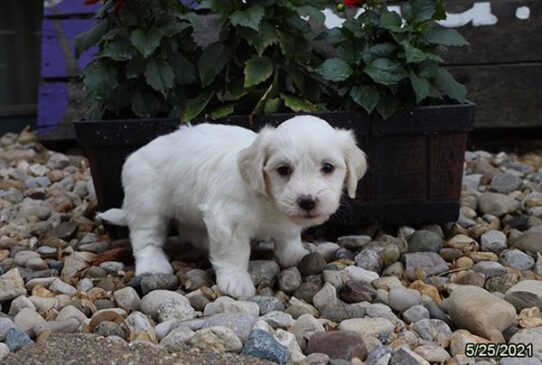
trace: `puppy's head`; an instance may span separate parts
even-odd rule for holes
[[[352,131],[335,129],[322,119],[311,116],[299,116],[286,121],[276,128],[264,128],[259,134],[253,144],[239,153],[238,164],[241,175],[248,189],[255,194],[269,198],[280,214],[286,216],[292,221],[303,226],[309,226],[323,223],[338,209],[340,198],[344,185],[350,198],[355,198],[357,183],[365,173],[367,166],[365,155],[357,146]]]

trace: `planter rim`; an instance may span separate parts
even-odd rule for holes
[[[370,138],[382,138],[398,136],[419,136],[452,133],[465,133],[473,129],[475,106],[472,102],[418,107],[399,111],[387,120],[382,120],[379,116],[369,115],[363,111],[346,111],[307,113],[291,113],[273,114],[265,116],[255,116],[251,125],[248,115],[237,115],[224,117],[213,121],[197,120],[192,124],[207,122],[238,126],[257,131],[267,125],[277,125],[295,115],[313,115],[322,117],[335,127],[353,130],[359,139]],[[119,145],[133,146],[146,144],[156,137],[175,131],[181,124],[178,118],[143,118],[139,119],[87,120],[73,121],[78,144],[83,147],[92,146],[100,146],[109,147]]]
[[[477,104],[467,99],[464,103],[449,103],[433,105],[417,106],[410,108],[399,110],[387,120],[382,120],[377,115],[370,115],[362,110],[349,111],[345,110],[310,112],[275,113],[266,115],[257,115],[254,119],[270,118],[277,117],[288,117],[294,115],[362,115],[372,119],[380,119],[378,122],[385,122],[408,113],[420,111],[448,110],[470,108],[475,108]],[[162,117],[157,118],[126,118],[97,120],[93,119],[89,120],[83,119],[77,119],[73,121],[73,123],[84,124],[119,122],[133,123],[153,121],[155,122],[178,121],[180,125],[181,123],[178,118]],[[239,119],[248,118],[248,114],[233,114],[215,120],[207,119],[199,119],[195,122],[213,122],[228,119]]]

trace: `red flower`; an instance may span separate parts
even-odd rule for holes
[[[114,9],[116,11],[118,11],[124,0],[115,0],[115,4]],[[85,0],[84,3],[84,5],[92,5],[97,3],[101,0]]]
[[[361,0],[343,0],[344,5],[348,6],[349,7],[354,7],[362,5],[363,1]]]

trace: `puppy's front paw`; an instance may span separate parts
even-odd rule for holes
[[[165,259],[159,259],[161,260],[155,258],[150,260],[139,260],[136,264],[136,276],[147,274],[169,274],[173,273],[173,269],[169,262]]]
[[[256,292],[254,285],[250,276],[248,272],[239,270],[231,270],[226,271],[222,271],[217,273],[217,283],[220,289],[224,294],[237,298],[244,296],[254,296]]]
[[[301,246],[295,246],[281,252],[276,252],[277,257],[282,268],[286,268],[297,265],[301,260],[305,256],[310,253],[310,252]]]

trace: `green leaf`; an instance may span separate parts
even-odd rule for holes
[[[339,58],[332,58],[328,59],[315,70],[327,80],[335,82],[343,81],[347,79],[353,72],[352,68],[343,60]]]
[[[154,89],[160,92],[165,97],[174,84],[174,79],[175,77],[173,69],[169,64],[164,61],[153,59],[146,66],[145,74],[145,78],[148,84]]]
[[[430,96],[431,86],[427,79],[420,77],[413,72],[410,72],[410,79],[411,85],[415,93],[416,97],[416,101],[418,104],[426,98]]]
[[[131,59],[135,56],[137,52],[132,46],[127,38],[116,38],[106,44],[102,51],[99,54],[100,57],[105,57],[110,58],[116,61],[126,61]]]
[[[400,100],[396,96],[392,94],[388,94],[381,97],[377,106],[376,109],[380,116],[385,120],[392,116],[394,113],[400,109]]]
[[[407,2],[406,2],[402,9],[402,13],[406,20],[412,23],[418,23],[425,22],[432,19],[437,11],[437,0],[412,0]],[[440,15],[440,13],[436,15]]]
[[[372,112],[378,103],[380,98],[380,94],[376,86],[370,85],[362,85],[358,86],[354,86],[350,91],[350,95],[354,102],[359,105],[363,107],[368,113]]]
[[[164,26],[158,28],[158,30],[164,38],[165,37],[170,37],[178,34],[182,32],[186,29],[190,27],[190,23],[184,22],[175,21],[169,23]]]
[[[117,68],[109,63],[104,62],[100,59],[96,59],[85,68],[84,73],[84,84],[87,95],[92,99],[97,100],[103,100],[113,93],[114,89],[118,86],[118,73]]]
[[[76,58],[79,58],[81,54],[90,48],[98,43],[107,30],[107,20],[104,19],[97,22],[96,24],[86,31],[80,34],[75,37],[75,54]]]
[[[417,74],[425,78],[436,78],[438,70],[438,66],[437,62],[431,61],[426,61],[424,62],[418,66],[417,70]]]
[[[365,67],[364,72],[372,78],[376,82],[387,86],[396,84],[403,79],[408,75],[404,68],[396,61],[384,58],[379,58],[381,59],[377,59],[370,64]]]
[[[268,79],[272,75],[274,67],[271,59],[265,56],[263,57],[254,56],[249,59],[245,65],[244,72],[245,79],[244,84],[245,87],[250,87],[258,84]]]
[[[130,92],[132,92],[130,103],[133,111],[138,117],[143,118],[152,118],[157,114],[160,107],[160,103],[157,97],[153,93],[142,91],[136,88]]]
[[[209,95],[201,94],[196,97],[195,99],[187,99],[184,112],[182,116],[182,122],[189,122],[194,119],[198,117],[205,108],[210,101],[214,95],[214,93],[210,93]]]
[[[436,8],[435,13],[433,17],[434,20],[445,20],[447,17],[444,5],[444,1],[442,0],[436,0]]]
[[[405,40],[406,41],[401,42],[401,46],[402,46],[405,52],[407,62],[410,63],[418,63],[422,62],[427,59],[427,55],[421,50],[413,46],[409,41]]]
[[[260,31],[255,31],[251,29],[246,29],[246,33],[243,33],[248,43],[253,46],[256,50],[260,57],[266,49],[270,46],[279,42],[279,38],[277,33],[272,25],[267,22],[262,22],[260,25]]]
[[[462,46],[470,44],[465,38],[454,29],[437,28],[433,28],[428,30],[424,38],[429,43],[447,46]]]
[[[363,61],[367,64],[369,64],[375,60],[381,58],[393,58],[394,55],[397,48],[395,44],[388,42],[384,43],[381,43],[363,50],[362,55]]]
[[[280,93],[282,100],[284,100],[285,106],[289,108],[295,112],[316,112],[318,108],[313,104],[309,101],[298,98],[288,94]]]
[[[446,95],[460,102],[465,102],[466,100],[467,91],[465,87],[456,81],[450,73],[446,70],[440,67],[437,72],[437,76],[435,80],[437,87]]]
[[[397,32],[401,32],[405,30],[402,27],[402,21],[401,17],[398,13],[390,11],[384,10],[383,11],[380,18],[380,23],[381,27],[389,30]]]
[[[212,44],[203,50],[200,59],[198,63],[199,73],[202,84],[204,87],[210,84],[214,79],[223,69],[230,60],[232,55],[232,50],[227,45],[222,42],[218,42]]]
[[[223,105],[213,111],[209,113],[209,117],[214,120],[230,115],[234,112],[236,104],[235,103],[231,103],[229,104]]]
[[[262,19],[265,14],[265,10],[262,5],[254,4],[243,10],[238,10],[232,13],[230,17],[231,24],[251,28],[259,32],[259,25]]]
[[[177,83],[182,85],[191,84],[197,80],[197,71],[195,66],[186,58],[180,54],[175,54],[170,57],[170,63],[172,66],[175,74],[175,78]]]
[[[272,114],[277,113],[280,111],[282,104],[282,100],[279,98],[270,98],[265,101],[264,112],[264,114]]]
[[[359,64],[361,60],[362,54],[362,47],[361,40],[354,42],[345,42],[336,49],[336,53],[337,57],[341,58],[350,64]]]
[[[141,55],[146,58],[152,54],[156,50],[160,43],[162,37],[162,33],[156,28],[152,28],[147,32],[141,29],[137,29],[133,30],[130,36],[130,39],[134,47],[138,50]]]

